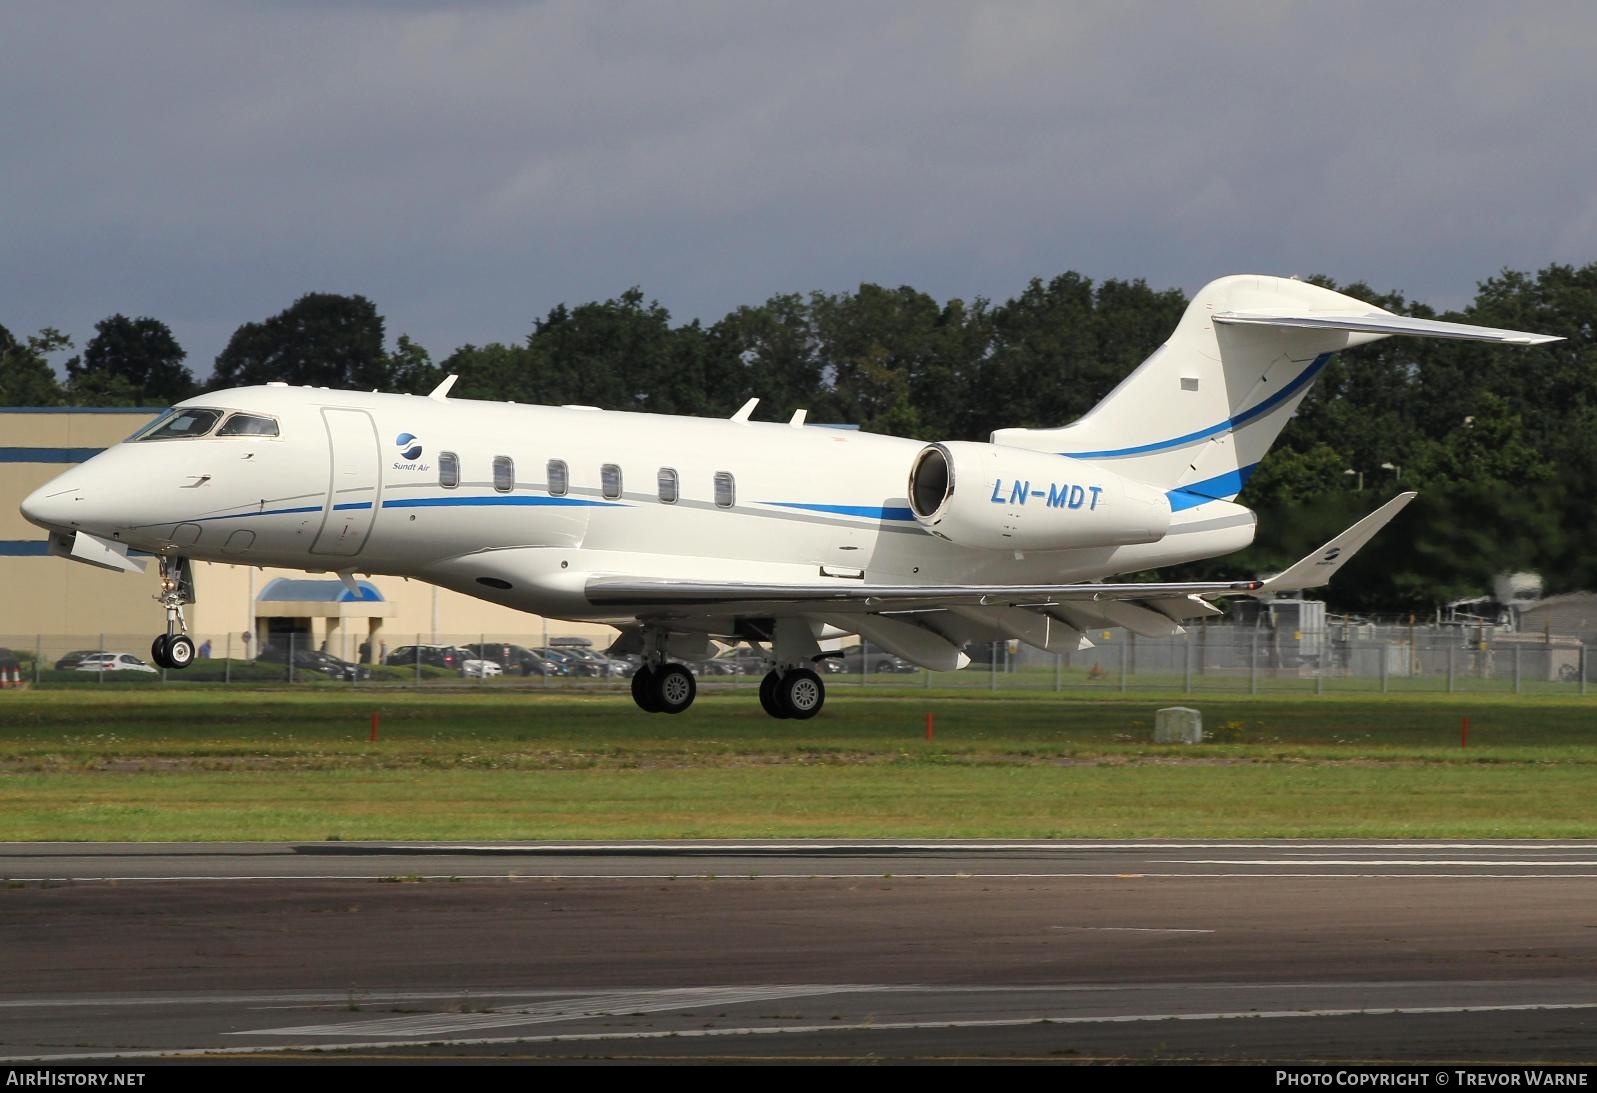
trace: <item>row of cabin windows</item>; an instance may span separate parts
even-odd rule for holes
[[[551,496],[567,496],[570,485],[569,467],[564,460],[550,460],[547,465],[548,491]],[[511,492],[515,484],[514,462],[509,456],[496,456],[493,461],[493,488],[499,492]],[[675,503],[679,498],[679,475],[675,469],[661,467],[657,473],[658,499],[664,503]],[[715,472],[714,477],[714,500],[717,507],[730,508],[735,504],[735,481],[731,472]],[[451,452],[442,452],[439,457],[439,480],[442,488],[453,489],[460,484],[459,456]],[[601,493],[604,498],[614,500],[622,496],[622,470],[617,464],[606,464],[601,467]]]

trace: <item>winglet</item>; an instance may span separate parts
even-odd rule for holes
[[[1257,592],[1262,595],[1303,590],[1323,585],[1362,547],[1372,538],[1418,494],[1413,491],[1402,493],[1279,574],[1263,582]]]
[[[450,374],[447,378],[440,383],[427,397],[431,399],[442,401],[447,398],[449,392],[459,377],[455,374]]]
[[[747,400],[739,410],[731,416],[731,421],[747,423],[749,421],[753,411],[760,401],[758,397],[754,397]]]

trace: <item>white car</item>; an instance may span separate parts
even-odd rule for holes
[[[462,676],[471,677],[490,678],[502,675],[502,669],[498,662],[484,659],[467,659],[462,662]]]
[[[84,658],[77,666],[75,670],[96,672],[113,671],[132,671],[156,674],[157,670],[136,656],[126,653],[107,653],[93,654]]]

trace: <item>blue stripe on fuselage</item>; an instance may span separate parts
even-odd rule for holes
[[[1333,354],[1326,353],[1318,356],[1296,377],[1280,391],[1264,401],[1217,424],[1179,437],[1121,449],[1057,453],[1075,458],[1116,458],[1142,454],[1183,446],[1239,427],[1269,412],[1313,381]]]
[[[1172,512],[1178,512],[1214,500],[1230,500],[1238,495],[1259,464],[1253,464],[1224,474],[1166,491]]]
[[[906,521],[914,519],[912,511],[907,507],[874,506],[866,505],[845,505],[785,502],[759,502],[762,504],[805,511],[884,520],[897,520]]]

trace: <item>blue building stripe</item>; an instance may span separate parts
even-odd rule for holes
[[[43,540],[0,540],[0,557],[26,557],[49,556],[48,542]]]
[[[907,507],[842,505],[782,502],[761,502],[762,504],[813,512],[886,520],[914,520],[913,512]]]
[[[67,464],[75,464],[84,462],[103,451],[103,448],[6,447],[0,447],[0,463]]]
[[[1313,381],[1328,362],[1332,354],[1326,353],[1315,358],[1307,368],[1276,394],[1256,405],[1218,424],[1176,438],[1121,449],[1057,453],[1075,458],[1115,458],[1142,454],[1179,447],[1241,426],[1269,412]]]

